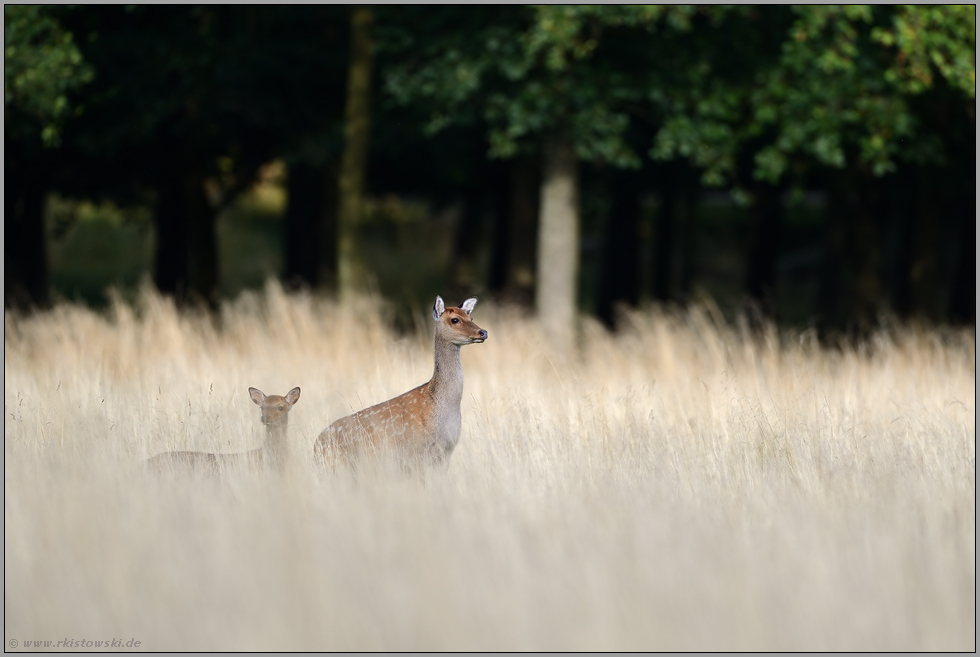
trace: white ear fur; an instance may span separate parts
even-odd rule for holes
[[[289,391],[285,397],[286,401],[292,406],[297,402],[300,396],[301,391],[299,387],[295,387]]]
[[[471,315],[472,312],[478,300],[476,297],[471,297],[462,303],[460,307],[467,315]]]
[[[254,403],[261,406],[265,400],[266,396],[263,392],[253,387],[249,387],[249,393],[250,397]]]
[[[445,311],[445,307],[443,299],[437,295],[435,302],[433,307],[432,316],[435,321],[438,321],[441,316]]]

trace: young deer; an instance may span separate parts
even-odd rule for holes
[[[459,439],[461,424],[460,408],[463,389],[463,374],[460,356],[460,346],[487,341],[488,333],[475,324],[470,316],[477,302],[476,297],[468,299],[458,307],[446,307],[441,297],[437,296],[432,313],[435,322],[434,373],[430,381],[397,397],[337,420],[320,434],[314,446],[315,456],[320,463],[340,457],[352,467],[365,454],[393,456],[404,465],[432,466],[447,461]]]
[[[266,395],[258,389],[249,387],[249,395],[253,402],[262,408],[261,422],[267,429],[266,441],[263,447],[240,453],[210,453],[190,451],[174,451],[158,454],[148,460],[148,465],[162,472],[175,469],[193,469],[215,474],[219,474],[228,467],[259,468],[270,468],[281,472],[284,468],[288,454],[287,431],[289,412],[300,396],[300,388],[296,387],[289,391],[285,397],[276,395]]]

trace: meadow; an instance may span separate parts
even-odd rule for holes
[[[104,313],[67,303],[34,315],[4,314],[5,640],[8,650],[25,652],[24,641],[136,639],[147,650],[976,650],[975,332],[893,326],[858,346],[821,346],[811,332],[753,334],[706,308],[634,312],[616,335],[583,318],[578,353],[566,358],[552,351],[534,318],[519,309],[480,302],[472,316],[491,336],[485,344],[464,347],[463,431],[447,473],[424,478],[320,472],[313,464],[312,441],[332,420],[426,382],[432,371],[432,322],[420,315],[414,332],[396,333],[388,305],[368,297],[344,305],[307,295],[285,295],[275,283],[223,304],[217,316],[176,311],[168,301],[144,289],[133,306],[116,299]],[[258,447],[264,435],[248,386],[279,395],[298,385],[303,394],[290,415],[290,458],[285,474],[236,472],[217,480],[196,474],[160,478],[146,471],[144,459],[170,449],[234,452]]]

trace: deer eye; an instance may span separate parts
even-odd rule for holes
[[[455,317],[450,321],[454,324],[457,324],[461,321],[457,318]]]
[[[280,410],[281,412],[284,408],[284,406],[280,405],[278,407],[279,412]]]

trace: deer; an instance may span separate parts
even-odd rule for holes
[[[344,462],[355,470],[358,461],[368,455],[392,457],[408,470],[418,467],[448,466],[449,459],[458,442],[461,428],[461,404],[463,389],[463,373],[460,350],[463,345],[484,343],[488,338],[488,332],[473,322],[471,314],[477,302],[477,297],[469,298],[458,307],[446,307],[442,298],[437,295],[432,312],[435,327],[433,375],[429,381],[405,393],[337,420],[321,432],[314,445],[314,458],[322,466],[331,460],[335,470],[338,462]]]
[[[171,451],[155,455],[147,461],[148,466],[160,472],[171,471],[175,469],[200,471],[212,475],[220,475],[226,468],[268,469],[280,472],[284,470],[288,454],[287,430],[289,412],[299,399],[301,391],[299,387],[292,388],[285,396],[273,395],[266,395],[259,389],[251,387],[247,390],[252,401],[261,408],[261,421],[267,431],[264,445],[259,448],[239,453],[210,453],[194,451]]]

